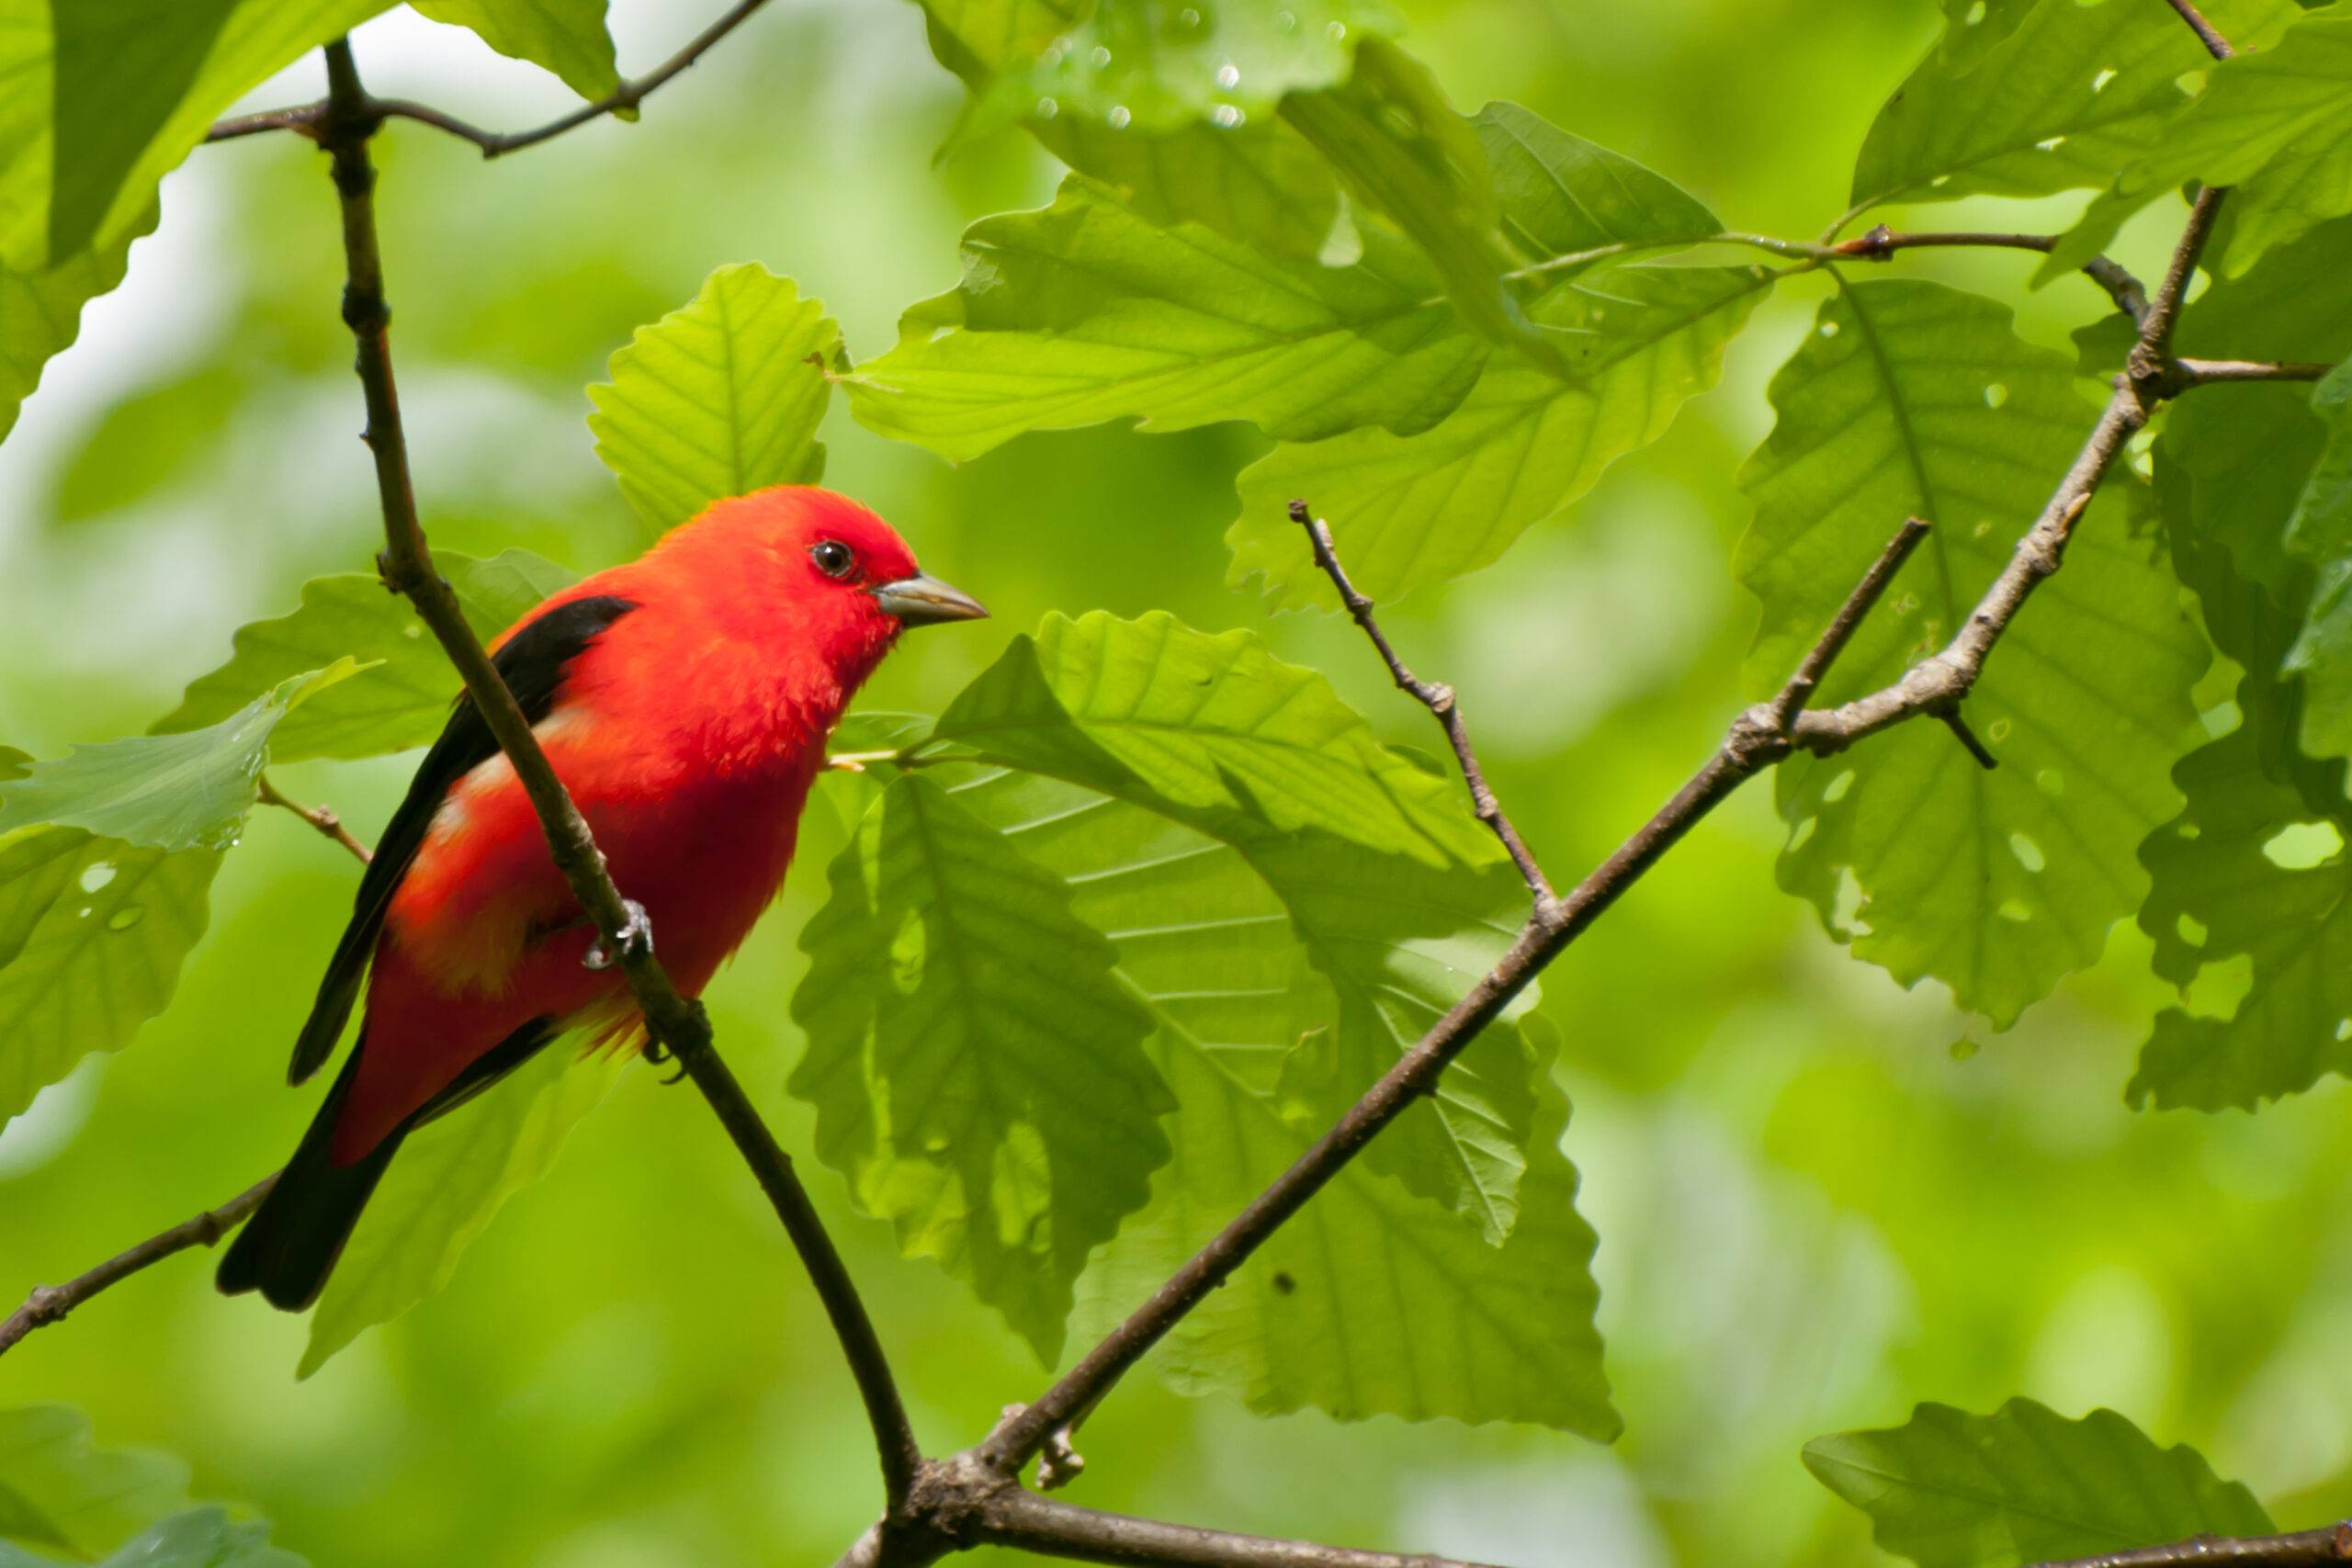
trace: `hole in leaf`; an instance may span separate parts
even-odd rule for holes
[[[2103,92],[2119,73],[2112,67],[2100,69],[2092,81],[2092,89],[2095,94]]]
[[[2184,93],[2193,96],[2201,93],[2209,77],[2205,70],[2191,70],[2181,73],[2174,78],[2174,85]]]
[[[2066,139],[2064,135],[2061,134],[2039,141],[2035,144],[2038,150],[2047,152],[2054,152],[2064,144]]]
[[[1998,906],[1997,912],[2000,918],[2018,924],[2029,923],[2033,918],[2032,907],[2021,899],[2013,897],[2005,900]]]
[[[2046,866],[2046,858],[2036,841],[2024,832],[2011,832],[2008,842],[2012,854],[2025,870],[2031,874],[2040,874]]]
[[[2183,941],[2192,946],[2203,947],[2210,934],[2207,927],[2185,912],[2177,917],[2176,923],[2177,931]]]
[[[85,867],[79,878],[79,885],[83,891],[94,893],[101,889],[113,880],[117,871],[111,863],[101,861]]]
[[[1984,20],[1987,11],[1986,0],[1974,0],[1962,17],[1962,25],[1969,27],[1979,26]]]
[[[2352,1016],[2339,1020],[2335,1031],[2335,1038],[2340,1042],[2352,1039]]]
[[[1818,826],[1818,818],[1810,816],[1801,821],[1791,834],[1783,852],[1793,853],[1800,850],[1814,835]]]
[[[2344,849],[2343,836],[2332,822],[2317,821],[2287,825],[2262,845],[2265,857],[2283,870],[2308,870],[2332,860]]]
[[[2000,409],[2007,401],[2008,390],[2005,384],[1995,382],[1986,385],[1984,390],[1984,399],[1988,408]]]
[[[1839,333],[1839,323],[1834,321],[1824,321],[1818,327],[1818,334],[1824,338],[1834,338]]]
[[[1838,774],[1824,790],[1821,798],[1825,804],[1834,804],[1844,798],[1850,790],[1856,778],[1856,771],[1849,767]]]

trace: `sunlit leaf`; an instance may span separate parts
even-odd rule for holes
[[[109,254],[141,226],[159,180],[199,141],[210,122],[238,96],[304,53],[389,7],[390,0],[123,0],[119,4],[45,6],[35,0],[8,0],[9,13],[0,13],[0,265],[34,272],[92,249]]]
[[[1437,293],[1437,282],[1392,239],[1374,260],[1337,269],[1266,254],[1202,228],[1158,226],[1123,206],[1111,189],[1073,175],[1049,209],[986,218],[965,232],[962,288],[910,310],[892,351],[862,366],[848,389],[862,423],[961,461],[1025,432],[1136,417],[1149,430],[1176,430],[1225,419],[1251,419],[1276,435],[1309,439],[1369,423],[1406,430],[1427,428],[1462,400],[1487,350]]]
[[[573,1127],[602,1101],[628,1059],[608,1054],[583,1062],[571,1041],[560,1037],[455,1114],[433,1121],[409,1136],[363,1214],[311,1315],[310,1336],[297,1375],[307,1378],[367,1328],[397,1317],[448,1284],[462,1254],[514,1193],[546,1176]]]
[[[817,299],[801,298],[793,282],[750,262],[720,267],[710,275],[693,302],[642,329],[611,359],[611,381],[588,388],[598,457],[619,476],[621,488],[649,531],[656,535],[693,517],[713,502],[774,485],[815,482],[822,474],[826,452],[815,436],[829,399],[831,368],[840,353],[840,333]]]
[[[1069,888],[923,777],[910,773],[889,784],[830,871],[831,897],[800,939],[812,962],[792,1007],[810,1043],[789,1087],[818,1109],[818,1154],[847,1177],[860,1208],[894,1221],[902,1252],[933,1258],[1002,1314],[1049,1365],[1058,1356],[1074,1282],[1091,1252],[1147,1201],[1150,1176],[1169,1156],[1159,1117],[1174,1107],[1164,1081],[1138,1047],[1153,1022],[1114,977],[1111,945],[1071,914]]]
[[[48,1404],[0,1411],[0,1539],[88,1559],[108,1552],[143,1527],[187,1505],[187,1467],[161,1455],[93,1450],[88,1419],[79,1412],[62,1405]]]
[[[2232,275],[2243,274],[2274,245],[2295,239],[2319,224],[2352,211],[2352,19],[2324,12],[2299,22],[2271,49],[2239,55],[2214,67],[2208,90],[2148,154],[2123,174],[2117,185],[2124,194],[2156,191],[2190,180],[2233,187],[2229,206],[2233,226],[2224,265]]]
[[[1679,186],[1621,154],[1563,130],[1514,103],[1489,103],[1473,120],[1498,191],[1501,220],[1534,261],[1615,245],[1645,249],[1694,243],[1719,232],[1723,225],[1709,209]]]
[[[1076,620],[1049,615],[1035,636],[1017,637],[998,662],[961,694],[939,721],[938,734],[999,763],[1052,775],[1136,802],[1215,833],[1237,816],[1275,830],[1315,829],[1362,847],[1412,856],[1432,865],[1490,861],[1499,852],[1466,809],[1461,787],[1381,745],[1363,718],[1343,702],[1317,671],[1275,660],[1256,635],[1239,629],[1214,636],[1193,630],[1161,611],[1128,622],[1097,611]]]
[[[2153,544],[2126,537],[2120,509],[2105,499],[2076,526],[2063,571],[2044,583],[2009,627],[1967,705],[1968,719],[2002,764],[1987,773],[1938,724],[1905,725],[1841,756],[1792,758],[1778,770],[1777,797],[1792,832],[1779,869],[1782,886],[1814,901],[1829,928],[1906,985],[1931,976],[2004,1027],[2065,974],[2098,958],[2113,920],[2137,906],[2147,884],[2133,850],[2177,805],[2165,772],[2188,744],[2193,715],[2188,691],[2207,659]],[[1764,605],[1752,673],[1758,687],[1782,681],[1905,516],[1919,515],[1936,527],[1839,662],[1819,700],[1833,704],[1888,683],[1961,626],[2071,464],[2095,417],[2063,357],[2018,339],[2005,307],[1933,283],[1897,280],[1860,283],[1823,305],[1816,326],[1771,384],[1779,422],[1741,478],[1758,510],[1736,570]],[[1841,907],[1849,874],[1859,886],[1860,907]]]
[[[387,592],[376,575],[353,573],[311,579],[301,586],[300,607],[288,615],[250,623],[235,632],[231,660],[188,684],[180,705],[153,727],[158,732],[175,732],[210,723],[290,675],[348,656],[363,662],[351,679],[317,693],[282,717],[270,738],[271,755],[280,762],[313,757],[361,758],[430,743],[446,723],[460,684],[444,652],[404,598]],[[527,551],[510,550],[488,560],[436,550],[435,564],[454,589],[469,625],[485,639],[503,630],[548,595],[576,581],[569,570]]]
[[[1536,1422],[1605,1439],[1617,1431],[1593,1323],[1592,1233],[1575,1211],[1576,1173],[1556,1147],[1566,1107],[1548,1084],[1541,1088],[1515,1228],[1500,1247],[1486,1244],[1477,1221],[1416,1196],[1359,1157],[1164,1340],[1153,1360],[1178,1389],[1227,1394],[1268,1414],[1314,1406],[1346,1420],[1375,1416]],[[1078,917],[1112,935],[1123,974],[1149,1002],[1160,1023],[1147,1047],[1177,1093],[1172,1160],[1154,1179],[1152,1203],[1125,1223],[1080,1279],[1077,1337],[1086,1340],[1125,1314],[1298,1156],[1329,1122],[1323,1108],[1293,1103],[1284,1086],[1328,1077],[1328,1062],[1298,1068],[1297,1053],[1320,1054],[1332,1003],[1283,930],[1285,913],[1238,852],[1130,807],[1016,774],[960,787],[956,797],[1006,829],[1036,860],[1069,878]],[[1408,948],[1396,953],[1395,984],[1419,998],[1458,981]]]
[[[13,430],[23,402],[39,384],[46,361],[71,345],[78,334],[82,310],[86,301],[117,287],[124,276],[131,243],[153,229],[155,213],[153,208],[124,237],[105,250],[78,252],[47,271],[21,270],[0,259],[0,440]],[[5,75],[0,75],[0,99],[5,99]]]
[[[2287,530],[2285,547],[2288,554],[2313,568],[2316,577],[2302,631],[2285,657],[2284,670],[2302,678],[2304,712],[2301,741],[2303,750],[2315,755],[2352,756],[2352,369],[2341,366],[2313,390],[2309,406],[2326,428],[2326,446],[2309,476]]]
[[[434,20],[470,28],[498,53],[543,66],[585,99],[599,99],[613,92],[619,84],[613,43],[605,24],[606,0],[413,0],[413,8]]]
[[[1476,570],[1496,559],[1523,530],[1557,513],[1591,486],[1611,461],[1663,434],[1684,400],[1713,385],[1724,351],[1773,278],[1764,267],[1632,267],[1560,284],[1531,310],[1536,320],[1566,334],[1562,346],[1583,375],[1566,385],[1516,356],[1498,354],[1460,407],[1436,426],[1413,437],[1365,429],[1312,444],[1286,444],[1241,472],[1241,513],[1227,535],[1236,586],[1259,574],[1282,607],[1329,603],[1330,591],[1286,511],[1290,499],[1304,498],[1329,522],[1351,574],[1365,592],[1383,600]]]
[[[1886,102],[1864,140],[1850,188],[1853,214],[1893,200],[1945,200],[1975,194],[2037,196],[2081,186],[2106,187],[2121,167],[2153,145],[2170,115],[2189,100],[2180,79],[2214,64],[2198,39],[2167,7],[2129,2],[2084,5],[2077,0],[2042,0],[2022,17],[2004,7],[2010,30],[1989,49],[1931,52]],[[2301,14],[2291,0],[2216,0],[2201,8],[2241,48],[2263,48]]]
[[[2200,1537],[2268,1534],[2275,1528],[2245,1486],[2219,1480],[2200,1454],[2184,1445],[2163,1450],[2127,1419],[2108,1409],[2072,1421],[2029,1399],[2013,1399],[1990,1415],[1977,1416],[1941,1404],[1921,1404],[1904,1427],[1822,1437],[1805,1445],[1804,1463],[1824,1486],[1871,1516],[1878,1545],[1925,1568],[2012,1568],[2020,1563],[2086,1557]]]

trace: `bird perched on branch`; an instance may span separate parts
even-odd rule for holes
[[[645,911],[667,972],[682,995],[697,995],[779,890],[794,848],[801,809],[844,705],[908,626],[985,615],[973,598],[922,573],[899,534],[862,505],[825,490],[785,486],[716,503],[633,562],[594,574],[543,602],[492,644],[493,660],[605,855],[616,885]],[[315,1301],[368,1200],[408,1133],[464,1103],[568,1031],[606,1043],[635,1035],[641,1022],[618,969],[590,965],[599,937],[557,868],[531,803],[470,699],[462,695],[380,840],[293,1055],[290,1081],[302,1082],[330,1057],[368,978],[357,1043],[282,1176],[223,1258],[216,1280],[225,1293],[258,1290],[274,1306],[297,1311]]]

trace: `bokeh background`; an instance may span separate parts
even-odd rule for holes
[[[1772,880],[1779,828],[1760,786],[1718,815],[1545,976],[1543,1010],[1558,1029],[1625,1437],[1609,1450],[1538,1429],[1254,1417],[1134,1377],[1087,1429],[1080,1502],[1226,1526],[1549,1567],[1872,1562],[1865,1524],[1804,1473],[1798,1446],[1819,1432],[1899,1422],[1920,1399],[1984,1409],[2023,1393],[2073,1415],[2107,1404],[2254,1486],[2290,1527],[2352,1511],[2352,1190],[2339,1159],[2352,1109],[2338,1083],[2248,1117],[2133,1114],[2120,1096],[2156,996],[2136,931],[2007,1035],[1850,960]],[[872,1516],[877,1488],[859,1407],[814,1302],[758,1193],[695,1098],[639,1071],[577,1133],[551,1179],[512,1201],[443,1293],[297,1382],[302,1324],[214,1294],[196,1256],[138,1277],[0,1362],[0,1404],[62,1399],[91,1413],[99,1440],[187,1456],[199,1494],[254,1503],[315,1562],[660,1568],[828,1562]],[[378,143],[394,338],[420,496],[435,540],[481,552],[520,544],[584,570],[613,559],[633,526],[582,422],[606,355],[725,262],[758,259],[825,299],[858,355],[886,348],[900,309],[951,284],[965,221],[1046,197],[1055,166],[1013,133],[933,164],[961,91],[929,58],[917,9],[895,0],[779,0],[646,109],[486,167],[462,144],[397,122]],[[379,536],[344,329],[333,190],[307,142],[268,136],[201,151],[164,186],[164,224],[48,374],[0,460],[0,736],[39,753],[143,729],[252,618],[289,609],[306,575],[366,570]],[[1762,389],[1826,284],[1784,286],[1732,350],[1724,385],[1496,569],[1398,605],[1386,618],[1413,663],[1458,685],[1500,792],[1556,875],[1580,874],[1682,779],[1736,712],[1754,607],[1730,580],[1738,464],[1769,426]],[[1407,0],[1408,39],[1464,108],[1505,96],[1676,177],[1736,227],[1809,238],[1842,208],[1853,148],[1940,19],[1931,0]],[[54,1280],[241,1189],[283,1156],[312,1106],[282,1086],[283,1055],[347,904],[352,865],[289,815],[261,813],[214,888],[212,925],[171,1007],[122,1056],[91,1060],[0,1135],[0,1295]],[[961,469],[865,433],[835,400],[828,481],[872,502],[1000,617],[982,629],[910,639],[866,705],[932,711],[1045,610],[1169,608],[1204,628],[1247,624],[1330,675],[1393,739],[1431,741],[1341,620],[1267,614],[1222,581],[1234,472],[1260,448],[1247,429],[1031,435]],[[990,1312],[846,1207],[837,1178],[810,1163],[819,1198],[868,1295],[930,1447],[967,1443],[1044,1375]],[[785,1008],[841,812],[820,798],[785,899],[711,995],[722,1043],[791,1148],[808,1149],[811,1116],[781,1090],[803,1044]],[[368,83],[501,127],[536,122],[573,101],[554,80],[401,11],[356,35]],[[2027,296],[2031,257],[1925,254],[1899,265],[2018,300],[2022,331],[2054,346],[2105,302],[2077,280]],[[279,769],[290,794],[330,802],[372,837],[411,763]],[[720,8],[717,0],[612,0],[624,71],[646,69]],[[1940,209],[1936,223],[2059,227],[2080,200]],[[315,56],[254,95],[249,107],[316,96]],[[2150,267],[2166,237],[2158,213],[2120,247]]]

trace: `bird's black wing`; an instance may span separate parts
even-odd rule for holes
[[[382,834],[356,894],[353,915],[330,961],[310,1016],[298,1038],[289,1069],[289,1082],[305,1081],[331,1055],[354,1006],[390,902],[422,845],[432,819],[450,788],[468,773],[497,753],[497,742],[469,695],[460,694],[445,729],[425,755],[404,798]],[[492,660],[516,699],[526,719],[536,725],[550,712],[568,663],[637,604],[622,596],[602,595],[570,601],[540,615],[515,632]]]

